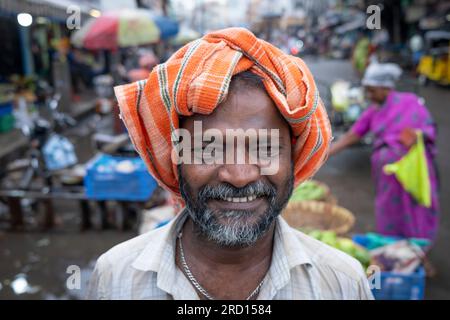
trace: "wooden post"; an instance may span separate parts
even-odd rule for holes
[[[10,227],[13,231],[24,226],[23,219],[23,213],[20,201],[20,198],[14,197],[8,197],[7,200],[10,212],[11,218],[11,222]]]

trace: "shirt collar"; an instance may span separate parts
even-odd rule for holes
[[[269,275],[271,283],[275,290],[279,290],[285,286],[289,282],[292,269],[298,266],[305,266],[308,268],[312,266],[312,262],[306,249],[296,235],[295,235],[293,230],[282,217],[278,217],[275,232],[271,266],[269,270]]]
[[[176,281],[177,269],[175,261],[175,256],[176,236],[181,229],[187,217],[187,215],[184,210],[178,214],[176,218],[166,225],[153,231],[154,235],[139,256],[133,262],[132,267],[143,272],[157,272],[157,286],[166,292],[173,295],[174,282]]]
[[[312,266],[312,254],[309,249],[305,246],[297,235],[298,231],[293,228],[280,216],[278,219],[279,228],[279,232],[282,237],[283,238],[281,242],[283,243],[286,256],[289,262],[289,268],[291,269],[297,266],[302,265],[307,265]]]
[[[177,272],[175,260],[175,256],[176,236],[180,231],[188,215],[184,209],[168,224],[158,229],[154,230],[154,236],[144,249],[133,262],[132,267],[138,270],[145,272],[151,271],[157,273],[157,286],[172,295]],[[268,284],[273,293],[286,286],[290,279],[290,270],[298,266],[305,266],[309,269],[312,265],[310,253],[295,234],[293,230],[282,217],[277,217],[274,238],[274,244],[271,265],[268,272]]]
[[[175,254],[175,241],[177,232],[181,227],[187,217],[181,212],[176,218],[164,226],[152,231],[154,232],[153,237],[134,261],[132,267],[141,271],[151,271],[158,272],[160,269],[160,265],[166,251],[171,254]]]

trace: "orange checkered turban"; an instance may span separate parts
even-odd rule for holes
[[[209,114],[226,98],[232,76],[248,70],[262,77],[265,88],[284,118],[292,128],[293,138],[294,181],[296,185],[312,176],[319,168],[327,156],[331,135],[330,124],[312,75],[303,61],[299,58],[288,55],[267,42],[257,38],[248,29],[238,28],[229,28],[207,34],[202,38],[192,42],[179,49],[168,61],[155,67],[146,80],[115,87],[115,92],[123,119],[135,148],[146,164],[150,172],[160,185],[180,199],[176,162],[171,159],[173,145],[171,135],[175,129],[179,128],[179,116],[192,116],[194,113]]]

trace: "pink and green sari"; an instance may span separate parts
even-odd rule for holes
[[[373,180],[375,180],[376,192],[375,208],[377,232],[382,234],[405,237],[425,238],[434,241],[436,236],[439,220],[438,182],[436,168],[434,164],[434,158],[436,154],[435,144],[436,136],[436,129],[432,118],[427,109],[414,94],[392,91],[383,105],[378,107],[374,106],[369,107],[351,129],[354,133],[361,137],[370,132],[374,134],[374,139],[373,151],[371,159]],[[385,164],[396,162],[409,150],[399,142],[400,133],[405,128],[419,129],[423,132],[426,149],[432,194],[432,204],[430,208],[419,205],[409,193],[404,190],[394,175],[387,176],[382,169]]]

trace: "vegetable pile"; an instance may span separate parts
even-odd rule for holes
[[[310,180],[305,182],[300,185],[294,190],[292,195],[289,201],[296,201],[317,200],[321,200],[325,198],[327,194],[326,188],[314,180]]]
[[[337,237],[336,233],[332,231],[323,231],[315,230],[308,233],[308,235],[331,246],[348,254],[358,260],[362,265],[365,270],[370,265],[371,257],[368,250],[354,243],[351,239],[342,237]]]

